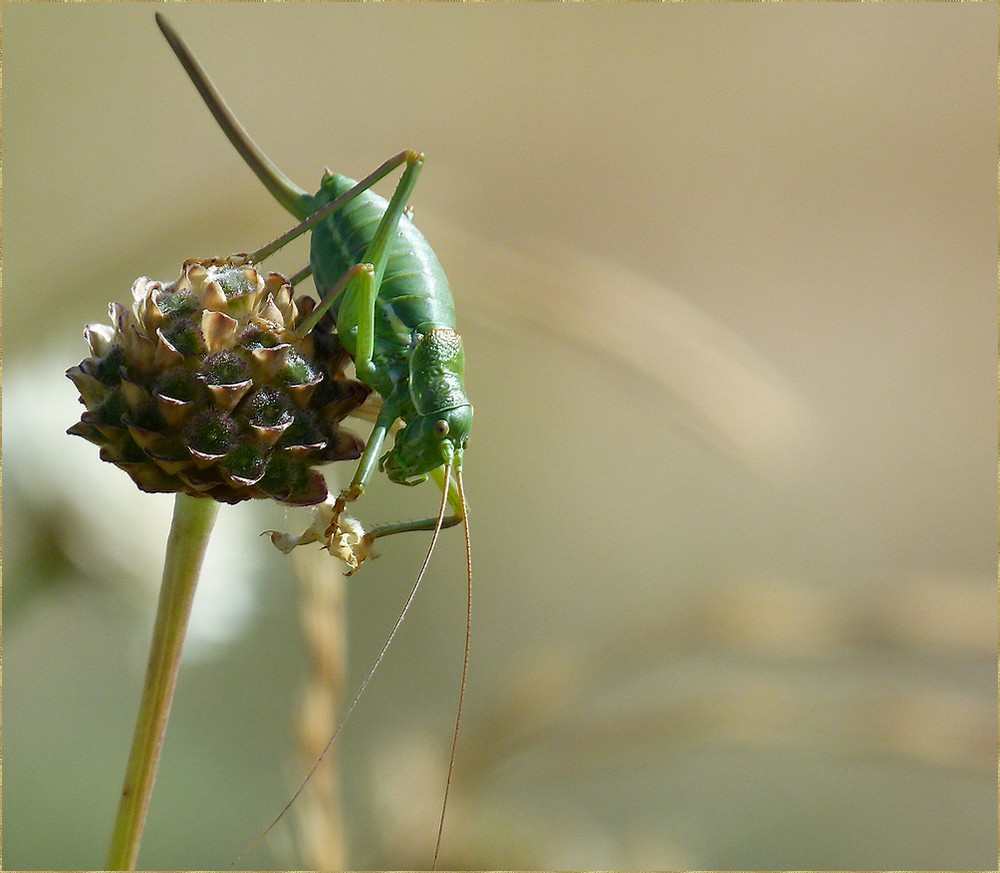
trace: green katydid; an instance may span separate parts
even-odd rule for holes
[[[422,580],[441,528],[464,523],[467,572],[467,615],[464,658],[457,714],[434,854],[434,866],[439,855],[467,679],[471,620],[471,553],[461,464],[474,411],[464,390],[464,349],[456,328],[451,290],[435,253],[404,212],[424,159],[422,154],[404,150],[359,182],[327,171],[315,196],[296,186],[260,150],[233,115],[189,49],[158,13],[156,22],[226,136],[280,204],[302,223],[250,258],[260,260],[305,230],[312,230],[310,265],[294,276],[293,283],[312,273],[321,301],[302,330],[312,329],[327,310],[334,317],[340,342],[353,358],[358,378],[381,396],[381,408],[351,483],[338,496],[325,534],[329,542],[340,533],[340,518],[347,505],[362,496],[377,466],[395,483],[416,485],[432,474],[443,489],[437,517],[377,527],[364,535],[367,546],[378,537],[408,531],[433,530],[433,538],[408,598],[376,660],[322,754],[326,754],[366,688],[402,622]],[[388,203],[369,188],[399,166],[404,170]],[[319,763],[322,755],[278,817],[250,846],[262,839],[292,804]],[[380,456],[385,439],[398,421],[403,422],[391,450]],[[454,514],[445,516],[448,503]]]

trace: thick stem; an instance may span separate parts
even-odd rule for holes
[[[170,532],[167,544],[161,588],[146,678],[106,868],[117,871],[134,870],[177,678],[183,644],[202,562],[218,509],[218,503],[210,498],[199,498],[177,493]]]

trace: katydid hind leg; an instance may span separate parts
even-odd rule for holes
[[[373,360],[375,341],[375,315],[379,287],[388,258],[390,244],[417,179],[423,158],[418,152],[407,152],[405,169],[362,257],[363,271],[351,276],[340,292],[342,278],[305,323],[310,329],[337,294],[342,296],[338,311],[338,328],[345,323],[353,323],[356,327],[353,358],[358,378],[370,385],[375,383],[378,370]],[[347,504],[357,499],[363,492],[375,468],[385,437],[399,413],[398,404],[390,397],[384,397],[384,404],[351,483],[338,497],[327,533],[328,538],[335,536],[339,527],[339,519]]]
[[[374,265],[376,284],[380,284],[383,276],[389,253],[389,247],[398,227],[399,222],[405,211],[423,165],[424,157],[422,153],[411,151],[405,153],[406,166],[399,180],[386,209],[366,250],[363,260]]]
[[[369,384],[374,384],[378,370],[373,360],[375,341],[375,315],[379,287],[388,258],[390,243],[395,235],[400,219],[415,185],[423,159],[422,153],[405,152],[406,166],[362,258],[362,266],[371,268],[350,278],[344,288],[338,312],[338,327],[346,322],[356,325],[353,357],[358,378]],[[339,518],[347,503],[357,499],[363,492],[375,468],[385,437],[400,412],[392,397],[385,397],[378,421],[367,444],[351,484],[340,495],[335,505],[333,518],[327,530],[327,536],[335,536],[339,525]],[[319,317],[314,311],[307,324]]]
[[[369,384],[374,383],[377,373],[373,360],[375,341],[375,312],[379,289],[388,259],[390,246],[417,180],[423,160],[421,152],[405,151],[387,161],[376,171],[270,244],[253,253],[251,260],[261,260],[347,203],[401,163],[406,166],[358,266],[371,265],[370,276],[351,272],[342,277],[300,329],[304,332],[311,329],[336,297],[343,295],[346,318],[337,320],[350,322],[356,326],[354,361],[359,378]]]

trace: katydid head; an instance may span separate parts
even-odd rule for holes
[[[463,451],[472,425],[473,409],[469,403],[454,408],[415,417],[398,433],[392,450],[381,457],[380,466],[391,481],[401,484],[415,485],[426,480],[428,472],[444,465],[453,464],[460,468]]]

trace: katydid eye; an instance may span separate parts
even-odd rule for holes
[[[445,420],[437,420],[433,426],[434,434],[439,437],[445,437],[449,432],[450,428],[448,422]]]

